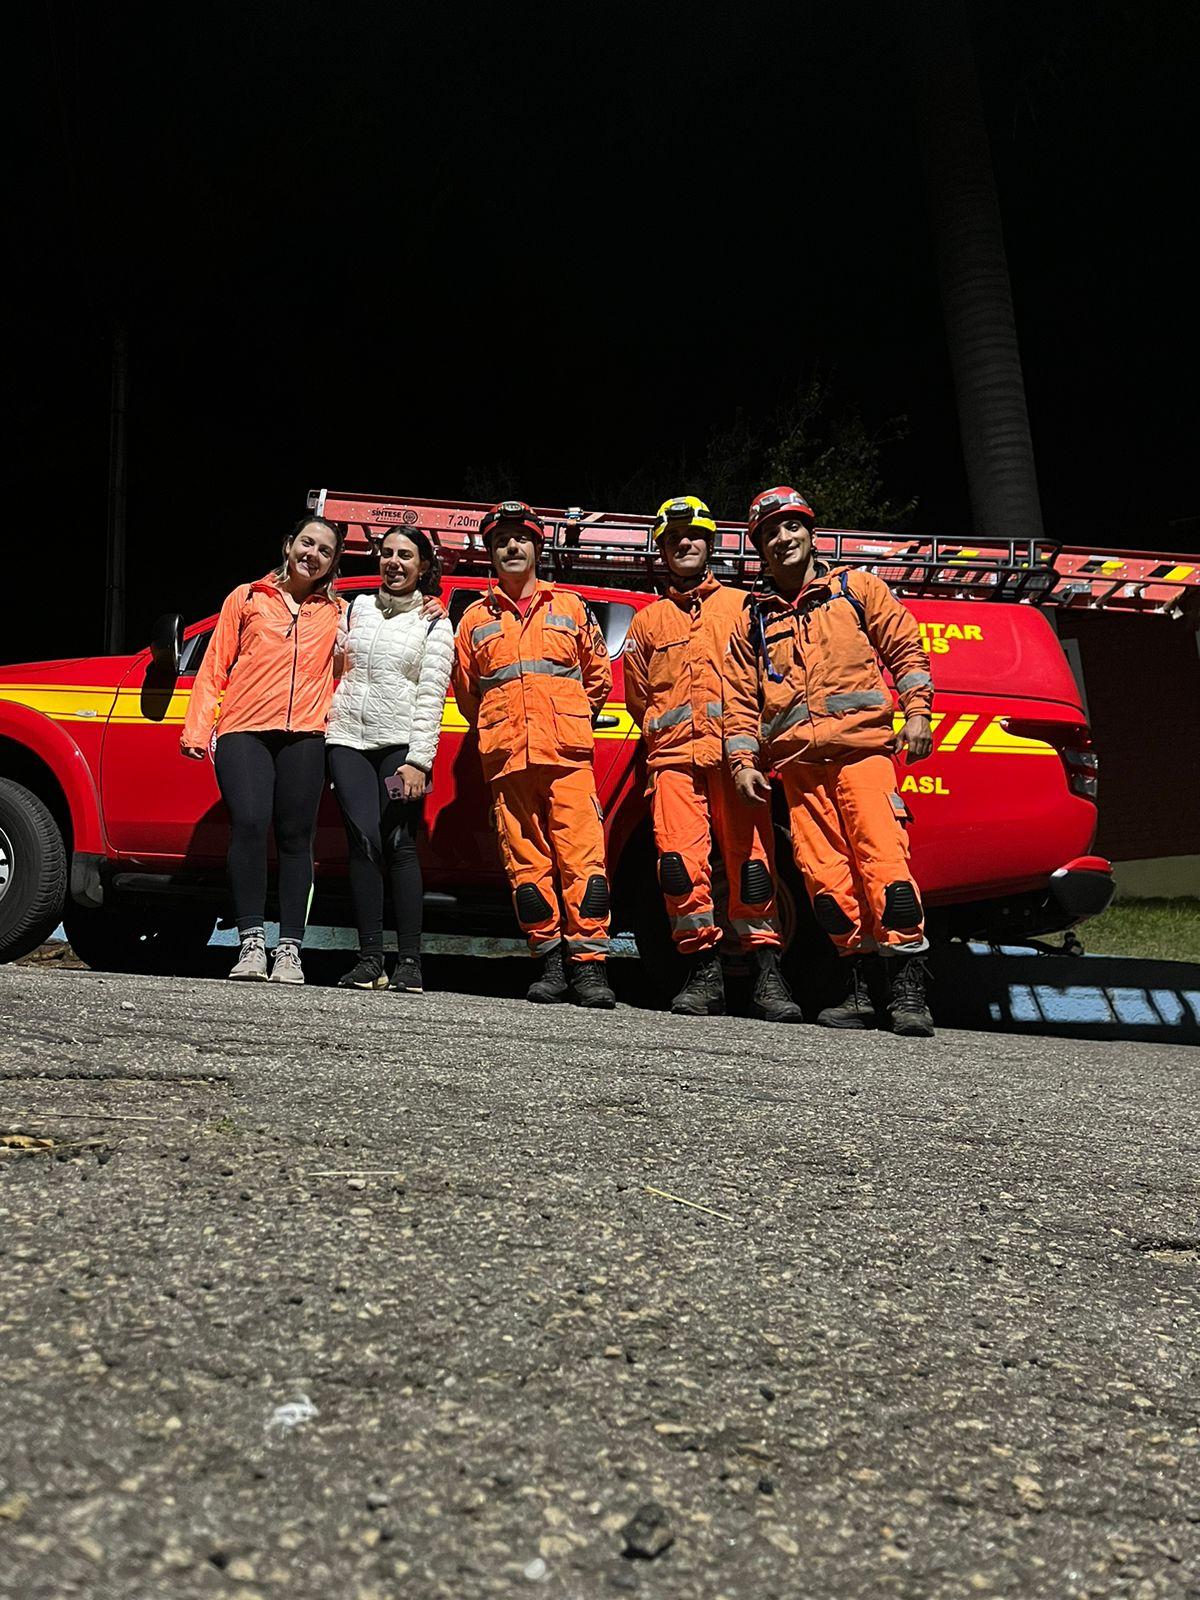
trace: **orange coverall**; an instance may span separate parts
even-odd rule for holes
[[[893,697],[882,676],[880,662],[891,673],[904,715],[929,714],[932,704],[932,680],[916,622],[881,579],[866,571],[822,568],[792,601],[773,591],[756,598],[740,616],[731,636],[725,675],[725,748],[733,771],[754,765],[778,772],[787,801],[794,852],[818,922],[842,953],[917,953],[927,948],[919,893],[910,871],[904,805],[897,791],[893,762]]]
[[[609,953],[609,896],[602,815],[592,771],[593,721],[611,691],[612,673],[603,634],[580,596],[540,580],[525,617],[499,587],[493,586],[463,614],[457,630],[453,688],[460,711],[478,734],[482,768],[493,789],[493,820],[518,919],[535,954],[545,955],[565,939],[568,956],[580,961],[601,960]]]
[[[729,883],[729,916],[744,948],[781,946],[776,916],[770,810],[748,807],[737,795],[722,753],[722,668],[731,632],[749,599],[745,591],[724,585],[711,575],[687,592],[669,588],[665,597],[636,613],[622,657],[627,707],[642,729],[650,777],[648,790],[662,887],[675,943],[684,955],[713,949],[723,936],[714,916],[710,859],[713,832],[719,843]]]

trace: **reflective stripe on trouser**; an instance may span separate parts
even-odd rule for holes
[[[544,955],[564,939],[569,955],[583,961],[603,959],[609,950],[609,915],[590,914],[583,908],[592,880],[598,878],[607,884],[603,825],[591,767],[567,769],[547,766],[532,766],[492,782],[494,820],[500,852],[515,902],[523,898],[527,906],[516,906],[532,952]],[[522,909],[540,900],[545,916],[521,916]],[[519,895],[527,887],[536,894]]]
[[[905,883],[917,889],[910,870],[908,838],[895,810],[896,774],[890,757],[874,755],[821,764],[789,762],[779,772],[787,802],[794,853],[817,917],[836,947],[844,954],[873,950],[916,953],[927,948],[922,924],[900,930],[885,927],[882,921],[889,884]],[[833,931],[832,923],[842,923],[842,931]],[[824,908],[816,903],[825,896]]]
[[[651,812],[663,894],[674,940],[681,953],[692,954],[715,947],[723,935],[714,913],[710,858],[714,834],[724,859],[729,888],[728,916],[743,948],[778,947],[781,942],[775,915],[774,866],[769,807],[750,807],[738,797],[727,768],[705,770],[665,768],[654,773]],[[670,873],[664,884],[663,857],[678,854],[691,887],[682,893],[669,892]],[[752,902],[743,898],[744,888],[767,896]],[[748,863],[759,863],[759,871],[748,878],[744,870]]]

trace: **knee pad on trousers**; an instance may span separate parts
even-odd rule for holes
[[[671,852],[661,856],[659,860],[659,881],[664,892],[675,897],[686,895],[693,889],[693,881],[680,854],[676,852]]]
[[[830,894],[822,893],[813,897],[812,906],[815,920],[822,931],[829,935],[841,935],[851,932],[854,926],[853,922]]]
[[[742,901],[748,904],[761,905],[765,904],[771,899],[773,892],[773,884],[771,874],[766,864],[758,860],[751,860],[743,863],[740,873],[740,893]]]
[[[597,918],[607,916],[610,908],[609,886],[605,876],[597,874],[590,877],[584,894],[580,903],[580,910],[583,915]]]
[[[884,907],[881,919],[882,926],[891,930],[905,930],[919,926],[923,917],[923,910],[914,885],[910,882],[901,880],[889,884],[886,889]]]
[[[545,920],[552,915],[552,908],[536,885],[526,884],[521,886],[515,891],[514,902],[517,918],[522,925],[532,925]]]

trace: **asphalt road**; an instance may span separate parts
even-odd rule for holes
[[[0,1593],[32,1600],[59,1596],[359,1600],[433,1596],[868,1597],[1200,1596],[1197,1268],[1200,1257],[1196,1052],[1179,1048],[945,1033],[930,1044],[726,1019],[685,1023],[627,1007],[603,1016],[466,993],[405,997],[0,968],[0,1121],[10,1149],[0,1161]],[[14,1135],[53,1145],[14,1150]]]

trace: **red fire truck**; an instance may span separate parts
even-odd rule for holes
[[[1169,614],[1190,608],[1200,594],[1194,568],[1175,560],[1013,541],[986,544],[825,530],[816,539],[824,558],[870,568],[894,586],[920,623],[935,681],[934,752],[926,763],[898,768],[898,786],[909,810],[914,864],[934,934],[1016,942],[1072,926],[1103,909],[1112,894],[1109,862],[1090,853],[1096,829],[1096,762],[1078,688],[1050,620],[1058,608],[1090,606]],[[187,701],[216,618],[191,623],[174,614],[160,619],[149,647],[134,653],[0,668],[0,960],[12,960],[40,943],[62,919],[78,954],[98,967],[182,971],[206,944],[223,901],[227,824],[211,764],[185,761],[177,746]],[[648,517],[539,508],[548,528],[543,570],[584,595],[603,627],[614,664],[613,697],[599,721],[594,768],[604,806],[617,926],[633,932],[644,955],[666,950],[666,927],[655,877],[638,732],[624,706],[621,653],[630,622],[660,584]],[[452,698],[447,700],[425,840],[428,927],[456,932],[517,934],[491,829],[477,753]],[[348,526],[347,553],[367,556],[388,527],[422,526],[441,546],[447,577],[445,599],[454,622],[487,581],[488,563],[477,534],[483,505],[322,492],[309,495],[309,507]],[[343,825],[328,795],[317,824],[314,923],[349,926]],[[740,524],[721,523],[713,551],[717,574],[748,586],[758,580],[757,560]],[[780,818],[780,857],[787,928],[797,950],[815,935]],[[341,580],[343,593],[370,585],[370,577]]]

